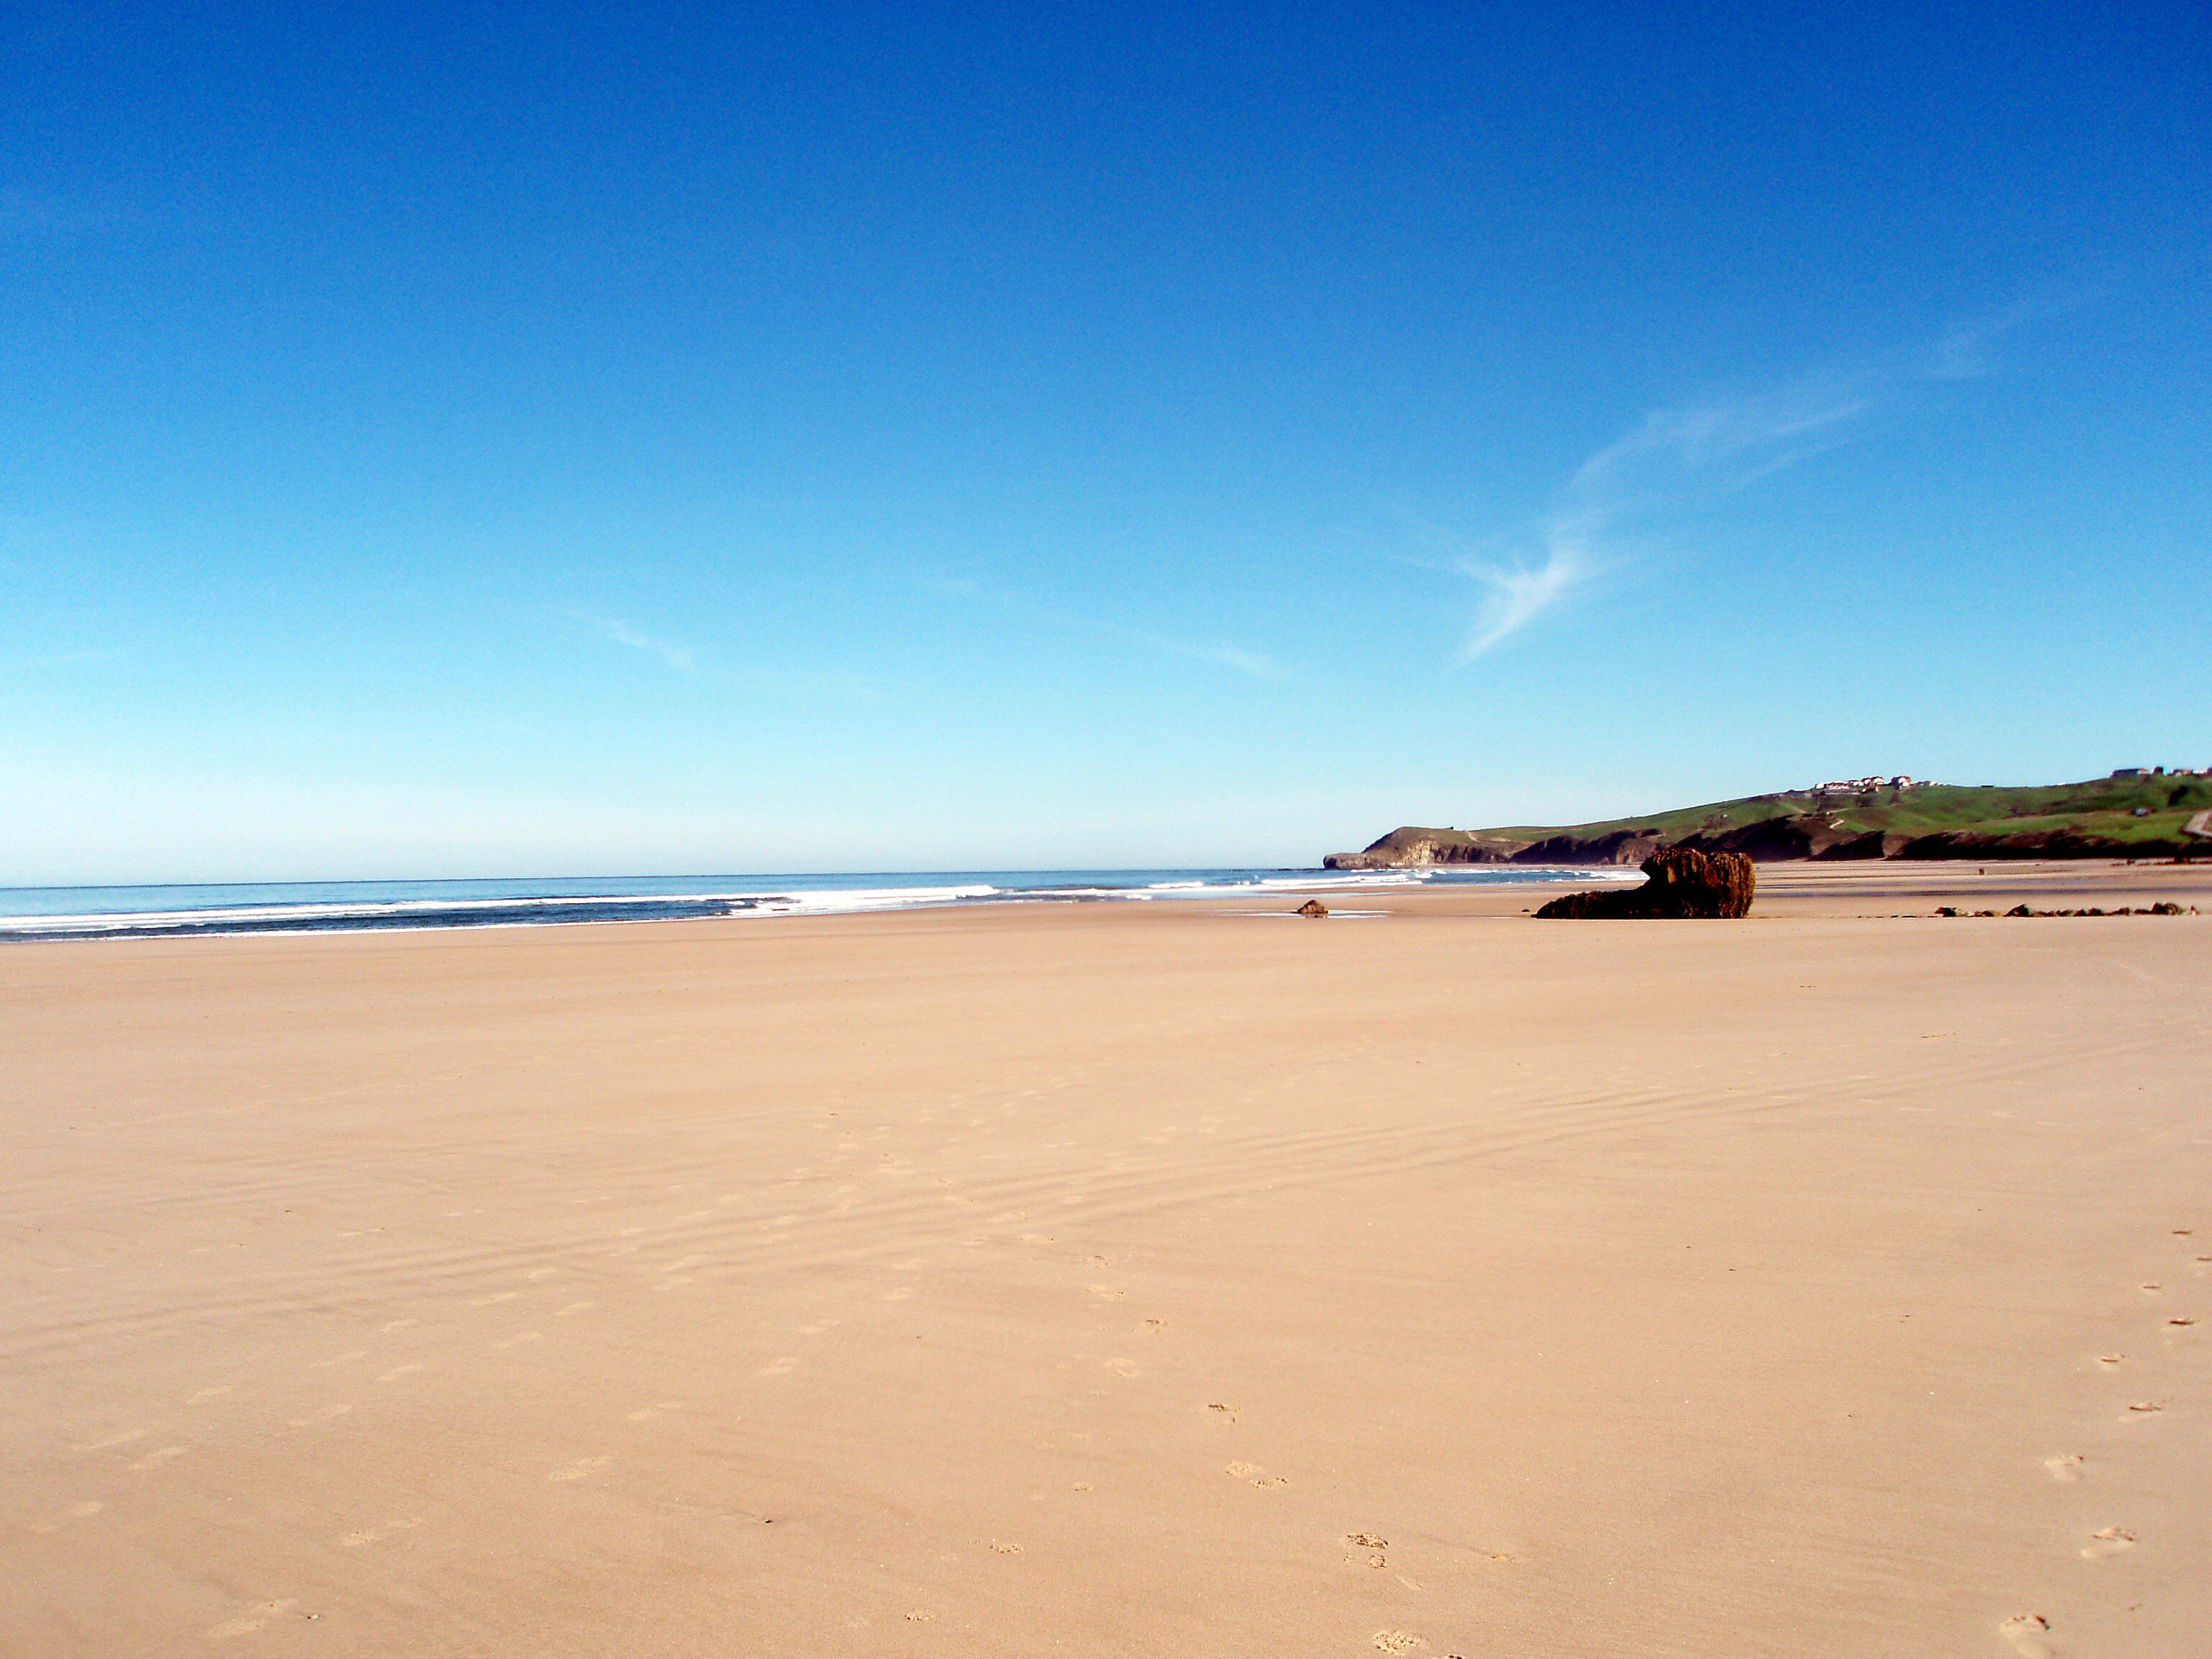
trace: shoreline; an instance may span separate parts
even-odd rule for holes
[[[1431,914],[1510,915],[1525,908],[1504,902],[1531,890],[1620,882],[1632,872],[1531,866],[1528,874],[1443,882],[1346,885],[1318,871],[1309,883],[1277,872],[1264,895],[1229,887],[1204,891],[1127,891],[1064,896],[1030,891],[922,899],[839,908],[665,917],[597,916],[572,920],[221,927],[136,932],[127,925],[75,933],[9,933],[0,927],[0,945],[145,943],[159,939],[289,938],[405,933],[818,921],[1015,907],[1063,908],[1107,905],[1202,906],[1225,915],[1252,914],[1255,904],[1310,897],[1358,901],[1361,919]],[[1893,919],[1935,915],[1937,905],[1962,899],[1991,908],[2042,899],[2124,897],[2130,905],[2166,902],[2212,907],[2212,862],[2057,860],[2008,861],[1966,872],[1961,865],[1925,860],[1911,865],[1842,865],[1831,861],[1773,861],[1756,866],[1760,884],[1749,920],[1765,920],[1850,899],[1886,897],[1928,905],[1926,911],[1863,912]],[[656,902],[650,897],[614,902]]]

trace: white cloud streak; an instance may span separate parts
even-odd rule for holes
[[[1036,622],[1115,639],[1156,653],[1220,667],[1257,678],[1275,681],[1289,678],[1288,671],[1265,653],[1224,643],[1199,643],[1131,627],[1116,623],[1032,605],[1004,592],[990,589],[970,579],[924,578],[922,584],[948,599],[980,599]]]
[[[1225,668],[1258,678],[1278,681],[1285,678],[1285,671],[1265,654],[1231,646],[1195,644],[1106,623],[1067,618],[1070,623],[1120,638],[1163,653]]]
[[[571,619],[588,628],[610,642],[654,657],[677,673],[695,678],[700,673],[694,648],[665,641],[635,629],[622,619],[569,612]]]
[[[1995,372],[1988,347],[2006,332],[2079,304],[2079,301],[2022,303],[1955,323],[1919,355],[1856,374],[1809,377],[1765,392],[1698,405],[1653,411],[1627,434],[1586,459],[1562,488],[1558,506],[1533,528],[1533,550],[1502,563],[1462,558],[1455,568],[1484,590],[1462,658],[1479,658],[1569,599],[1611,562],[1605,544],[1625,522],[1693,511],[1844,441],[1848,425],[1919,382],[1980,376]]]
[[[1567,600],[1606,568],[1606,539],[1623,521],[1687,508],[1740,489],[1839,442],[1839,429],[1874,402],[1872,388],[1841,381],[1808,382],[1762,395],[1689,408],[1654,411],[1621,438],[1594,453],[1578,467],[1561,491],[1559,505],[1534,527],[1535,553],[1503,563],[1462,559],[1457,568],[1485,589],[1462,659],[1480,657]]]
[[[766,664],[740,664],[733,667],[716,662],[711,653],[702,661],[697,647],[653,635],[617,617],[566,610],[559,614],[610,643],[651,657],[678,675],[708,684],[729,687],[752,696],[817,704],[830,702],[864,706],[880,705],[890,699],[884,684],[874,675],[818,666],[794,674]]]

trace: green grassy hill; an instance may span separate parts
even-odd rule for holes
[[[2184,833],[2188,820],[2212,806],[2212,775],[2172,774],[2037,787],[1921,785],[1854,792],[1784,792],[1572,826],[1504,826],[1470,831],[1407,826],[1391,832],[1360,853],[1331,855],[1329,868],[1375,868],[1428,863],[1636,863],[1662,845],[1743,852],[1757,859],[1978,858],[2177,856],[2196,849],[2212,856],[2212,843]]]

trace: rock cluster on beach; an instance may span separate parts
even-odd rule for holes
[[[1640,866],[1648,880],[1640,886],[1568,895],[1544,905],[1534,913],[1540,918],[1741,918],[1748,913],[1755,885],[1755,870],[1749,858],[1733,853],[1710,854],[1690,848],[1668,848],[1648,856]]]
[[[2037,909],[2024,902],[2001,913],[1992,909],[1971,912],[1950,906],[1937,907],[1936,915],[1954,918],[1963,915],[2018,917],[2084,917],[2198,915],[2196,906],[2185,907],[2173,902],[2161,902],[2143,907],[2124,907],[2110,909],[2098,908],[2054,909]]]

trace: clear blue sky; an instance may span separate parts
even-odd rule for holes
[[[0,883],[1311,861],[1400,823],[1567,822],[1883,770],[1963,782],[2063,781],[2125,764],[2212,764],[2211,32],[2201,5],[40,5],[11,10],[0,84]]]

